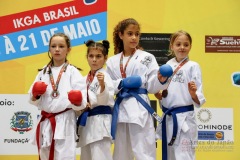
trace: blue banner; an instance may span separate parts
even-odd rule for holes
[[[107,31],[107,12],[103,12],[101,13],[92,15],[84,17],[74,19],[49,25],[44,26],[22,31],[18,32],[14,32],[6,35],[0,35],[0,42],[1,45],[0,50],[0,61],[3,61],[15,59],[42,53],[48,51],[49,39],[53,34],[58,32],[62,32],[68,35],[71,40],[71,46],[75,46],[83,44],[86,40],[92,39],[96,41],[106,39]]]

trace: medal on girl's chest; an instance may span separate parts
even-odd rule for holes
[[[168,90],[166,89],[162,91],[162,97],[165,98],[166,98],[168,94]]]
[[[169,78],[168,83],[167,89],[168,88],[172,79],[172,78],[183,65],[187,62],[188,62],[188,57],[186,57],[182,62],[174,71],[171,77]],[[165,98],[168,96],[168,90],[166,89],[162,91],[162,97]]]
[[[52,91],[51,96],[54,100],[55,99],[58,98],[60,94],[59,91]]]
[[[54,80],[51,68],[51,63],[49,66],[49,74],[50,80],[52,87],[53,90],[51,94],[51,97],[54,99],[58,98],[60,94],[58,90],[58,86],[63,72],[65,71],[68,64],[68,62],[66,62],[61,69],[57,79],[56,83],[54,83]]]

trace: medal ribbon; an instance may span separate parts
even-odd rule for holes
[[[188,62],[188,58],[185,58],[183,62],[182,60],[182,62],[174,71],[171,77],[170,79],[169,77],[168,83],[169,81],[167,88],[165,89],[166,91],[169,86],[172,78],[181,67],[187,62]]]
[[[123,57],[124,53],[122,52],[120,60],[120,69],[122,77],[122,78],[126,78],[126,69],[129,62],[133,55],[136,51],[136,48],[134,51],[130,56],[127,61],[125,66],[124,67],[123,69]]]
[[[94,74],[90,74],[92,73],[90,70],[89,72],[86,80],[87,86],[87,102],[89,102],[89,99],[88,90],[94,78],[97,71],[93,72],[93,73]]]
[[[50,83],[51,81],[52,88],[54,92],[57,92],[59,83],[63,72],[65,72],[66,69],[69,63],[68,64],[68,60],[63,66],[61,69],[57,79],[56,84],[54,82],[53,73],[52,75],[51,66],[53,64],[50,64],[48,65],[49,69]]]

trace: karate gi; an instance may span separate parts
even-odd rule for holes
[[[30,98],[30,103],[38,107],[39,110],[44,111],[48,113],[57,113],[63,111],[68,108],[71,109],[55,116],[56,125],[54,138],[55,142],[55,146],[54,159],[57,160],[75,160],[76,156],[76,137],[77,139],[76,130],[76,117],[75,113],[71,108],[78,110],[85,108],[86,104],[86,91],[84,86],[85,84],[81,81],[83,78],[80,72],[73,66],[69,64],[66,69],[66,70],[62,75],[59,83],[58,90],[60,94],[58,98],[52,98],[51,95],[52,91],[53,91],[48,72],[48,68],[45,74],[43,74],[43,70],[38,73],[34,82],[29,90]],[[49,160],[49,154],[50,146],[52,142],[52,137],[53,133],[49,119],[45,119],[41,124],[40,137],[40,148],[39,153],[42,160]],[[48,85],[45,93],[38,100],[34,101],[31,100],[32,94],[32,89],[33,85],[36,81],[40,81],[44,82]],[[82,91],[83,98],[82,105],[78,106],[72,105],[68,99],[68,92],[73,89]],[[56,83],[59,73],[63,65],[59,67],[51,67],[52,72],[55,83]],[[36,131],[31,140],[33,144],[37,145],[36,140]],[[39,121],[41,118],[39,116]]]
[[[86,125],[84,126],[79,126],[79,136],[80,134],[78,146],[81,147],[81,160],[112,160],[111,147],[112,142],[111,131],[111,125],[112,115],[110,114],[98,114],[100,115],[89,116],[87,119]],[[91,105],[91,109],[94,109],[96,107],[100,107],[107,106],[111,107],[111,111],[114,104],[114,92],[113,83],[111,78],[106,71],[102,68],[97,71],[93,80],[88,89],[88,92],[89,102]],[[98,80],[96,76],[99,72],[100,72],[104,73],[104,77],[105,87],[104,91],[100,94],[100,88]],[[87,80],[87,76],[85,76],[85,84]]]
[[[155,131],[152,117],[149,113],[134,97],[130,97],[122,100],[119,107],[118,121],[116,134],[116,138],[114,142],[114,151],[113,160],[130,160],[134,158],[134,157],[138,160],[156,160],[156,154]],[[145,88],[148,92],[154,94],[166,87],[160,83],[157,77],[159,67],[155,58],[152,54],[141,50],[136,50],[129,62],[126,69],[126,77],[136,75],[141,76],[142,84],[141,88]],[[107,71],[111,77],[114,81],[115,94],[119,93],[118,87],[121,80],[123,79],[121,75],[120,68],[120,59],[122,52],[109,58],[106,63],[107,65]],[[151,103],[147,94],[139,94],[149,105]],[[124,67],[129,57],[123,57],[123,65]]]
[[[201,106],[206,102],[202,89],[202,77],[200,67],[198,63],[189,60],[189,61],[182,66],[173,77],[168,88],[168,94],[166,98],[162,98],[161,102],[161,108],[163,106],[168,109],[174,107],[174,108],[192,105],[193,104],[196,108]],[[198,138],[197,127],[194,111],[188,111],[186,112],[176,114],[178,125],[178,127],[176,139],[172,146],[167,146],[168,156],[168,160],[195,160],[195,154],[194,147],[196,147],[197,142]],[[193,81],[197,84],[197,89],[196,93],[198,98],[200,102],[200,106],[193,101],[188,89],[188,82]],[[169,143],[172,137],[173,133],[173,120],[172,116],[167,115],[166,118],[167,143]],[[176,58],[171,58],[167,63],[175,70],[181,63],[176,61]],[[156,138],[161,140],[162,136],[162,124],[157,126],[157,131]]]

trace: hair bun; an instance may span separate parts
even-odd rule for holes
[[[108,40],[103,40],[102,43],[104,47],[108,50],[110,46],[109,44],[110,44]]]
[[[89,41],[85,42],[85,44],[87,47],[91,45],[93,43],[95,43],[95,41],[91,39],[92,40],[87,40]]]

